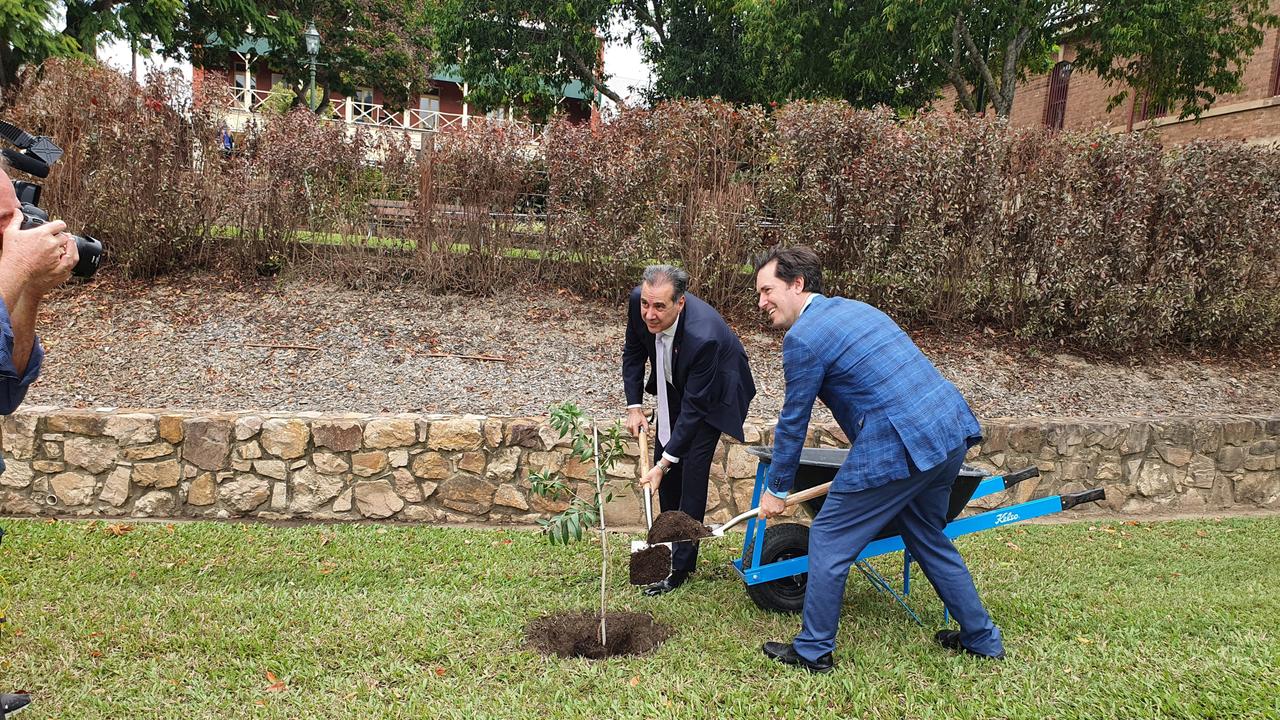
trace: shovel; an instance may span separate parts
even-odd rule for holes
[[[661,580],[670,573],[672,543],[656,543],[652,545],[643,540],[633,540],[631,544],[630,581],[632,585],[648,585]],[[639,438],[642,473],[647,474],[650,468],[650,459],[647,434],[641,434]],[[643,491],[646,528],[651,530],[653,523],[652,500],[652,490],[646,486]]]
[[[684,542],[723,537],[728,529],[759,514],[760,509],[756,507],[737,515],[721,525],[709,527],[701,524],[685,513],[678,511],[664,512],[658,519],[659,526],[657,536],[665,542]],[[790,507],[813,498],[824,495],[830,490],[831,481],[788,495],[784,502],[784,507]],[[676,535],[683,528],[680,526],[697,528],[692,536]],[[651,530],[650,537],[655,536]]]
[[[799,503],[827,494],[830,489],[831,481],[797,492],[788,495],[784,503],[787,508]],[[757,507],[739,514],[721,525],[710,527],[711,537],[722,537],[728,529],[759,514],[761,508]]]

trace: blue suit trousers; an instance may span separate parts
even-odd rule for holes
[[[809,540],[809,566],[801,632],[794,638],[794,647],[799,655],[813,661],[834,650],[844,592],[852,563],[885,526],[897,518],[907,548],[961,628],[961,644],[979,654],[996,655],[1003,650],[1000,632],[983,606],[965,562],[944,532],[951,489],[962,465],[966,448],[955,449],[941,464],[922,472],[911,466],[912,476],[877,487],[853,492],[830,492],[812,525]]]

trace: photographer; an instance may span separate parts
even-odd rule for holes
[[[5,166],[0,163],[0,260],[0,396],[0,414],[9,415],[20,405],[30,384],[39,376],[44,353],[34,333],[39,304],[47,293],[67,280],[79,259],[77,244],[72,236],[63,232],[66,223],[54,221],[23,230],[21,207]],[[0,719],[30,703],[27,694],[0,694]],[[0,458],[0,473],[5,468]]]
[[[21,229],[22,215],[17,197],[4,166],[0,164],[0,227],[4,228],[0,247],[0,396],[0,414],[9,415],[20,405],[29,386],[38,376],[44,354],[34,333],[39,304],[47,293],[67,280],[79,259],[77,245],[73,237],[65,233],[65,222],[53,221],[25,230]]]

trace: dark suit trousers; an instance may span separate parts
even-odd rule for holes
[[[715,451],[721,435],[720,431],[706,423],[700,423],[689,449],[669,471],[659,488],[660,507],[662,511],[680,510],[702,523],[706,512],[709,473]],[[672,567],[673,572],[692,572],[695,568],[698,551],[698,542],[683,542],[673,544]],[[660,459],[664,448],[660,443],[655,443],[654,456],[655,463]]]

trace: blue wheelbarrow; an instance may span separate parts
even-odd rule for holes
[[[745,584],[747,594],[760,608],[770,611],[796,613],[802,611],[808,568],[808,525],[795,522],[776,522],[770,525],[764,519],[752,518],[747,523],[741,557],[731,563]],[[972,501],[1010,488],[1020,482],[1039,475],[1038,468],[1031,467],[1006,475],[991,475],[965,464],[954,482],[947,514],[946,534],[952,538],[1057,513],[1083,503],[1105,499],[1104,489],[1099,488],[1072,494],[1050,496],[957,519],[962,510]],[[876,588],[887,593],[918,623],[924,624],[906,602],[910,589],[912,559],[892,522],[855,560],[854,567]],[[831,481],[847,455],[848,449],[805,448],[802,453],[793,488],[794,493]],[[903,579],[901,592],[869,564],[871,559],[899,551],[903,552]],[[757,508],[766,484],[767,468],[772,456],[772,447],[752,447],[747,450],[759,458],[751,505]],[[815,517],[825,497],[820,496],[802,502]]]

